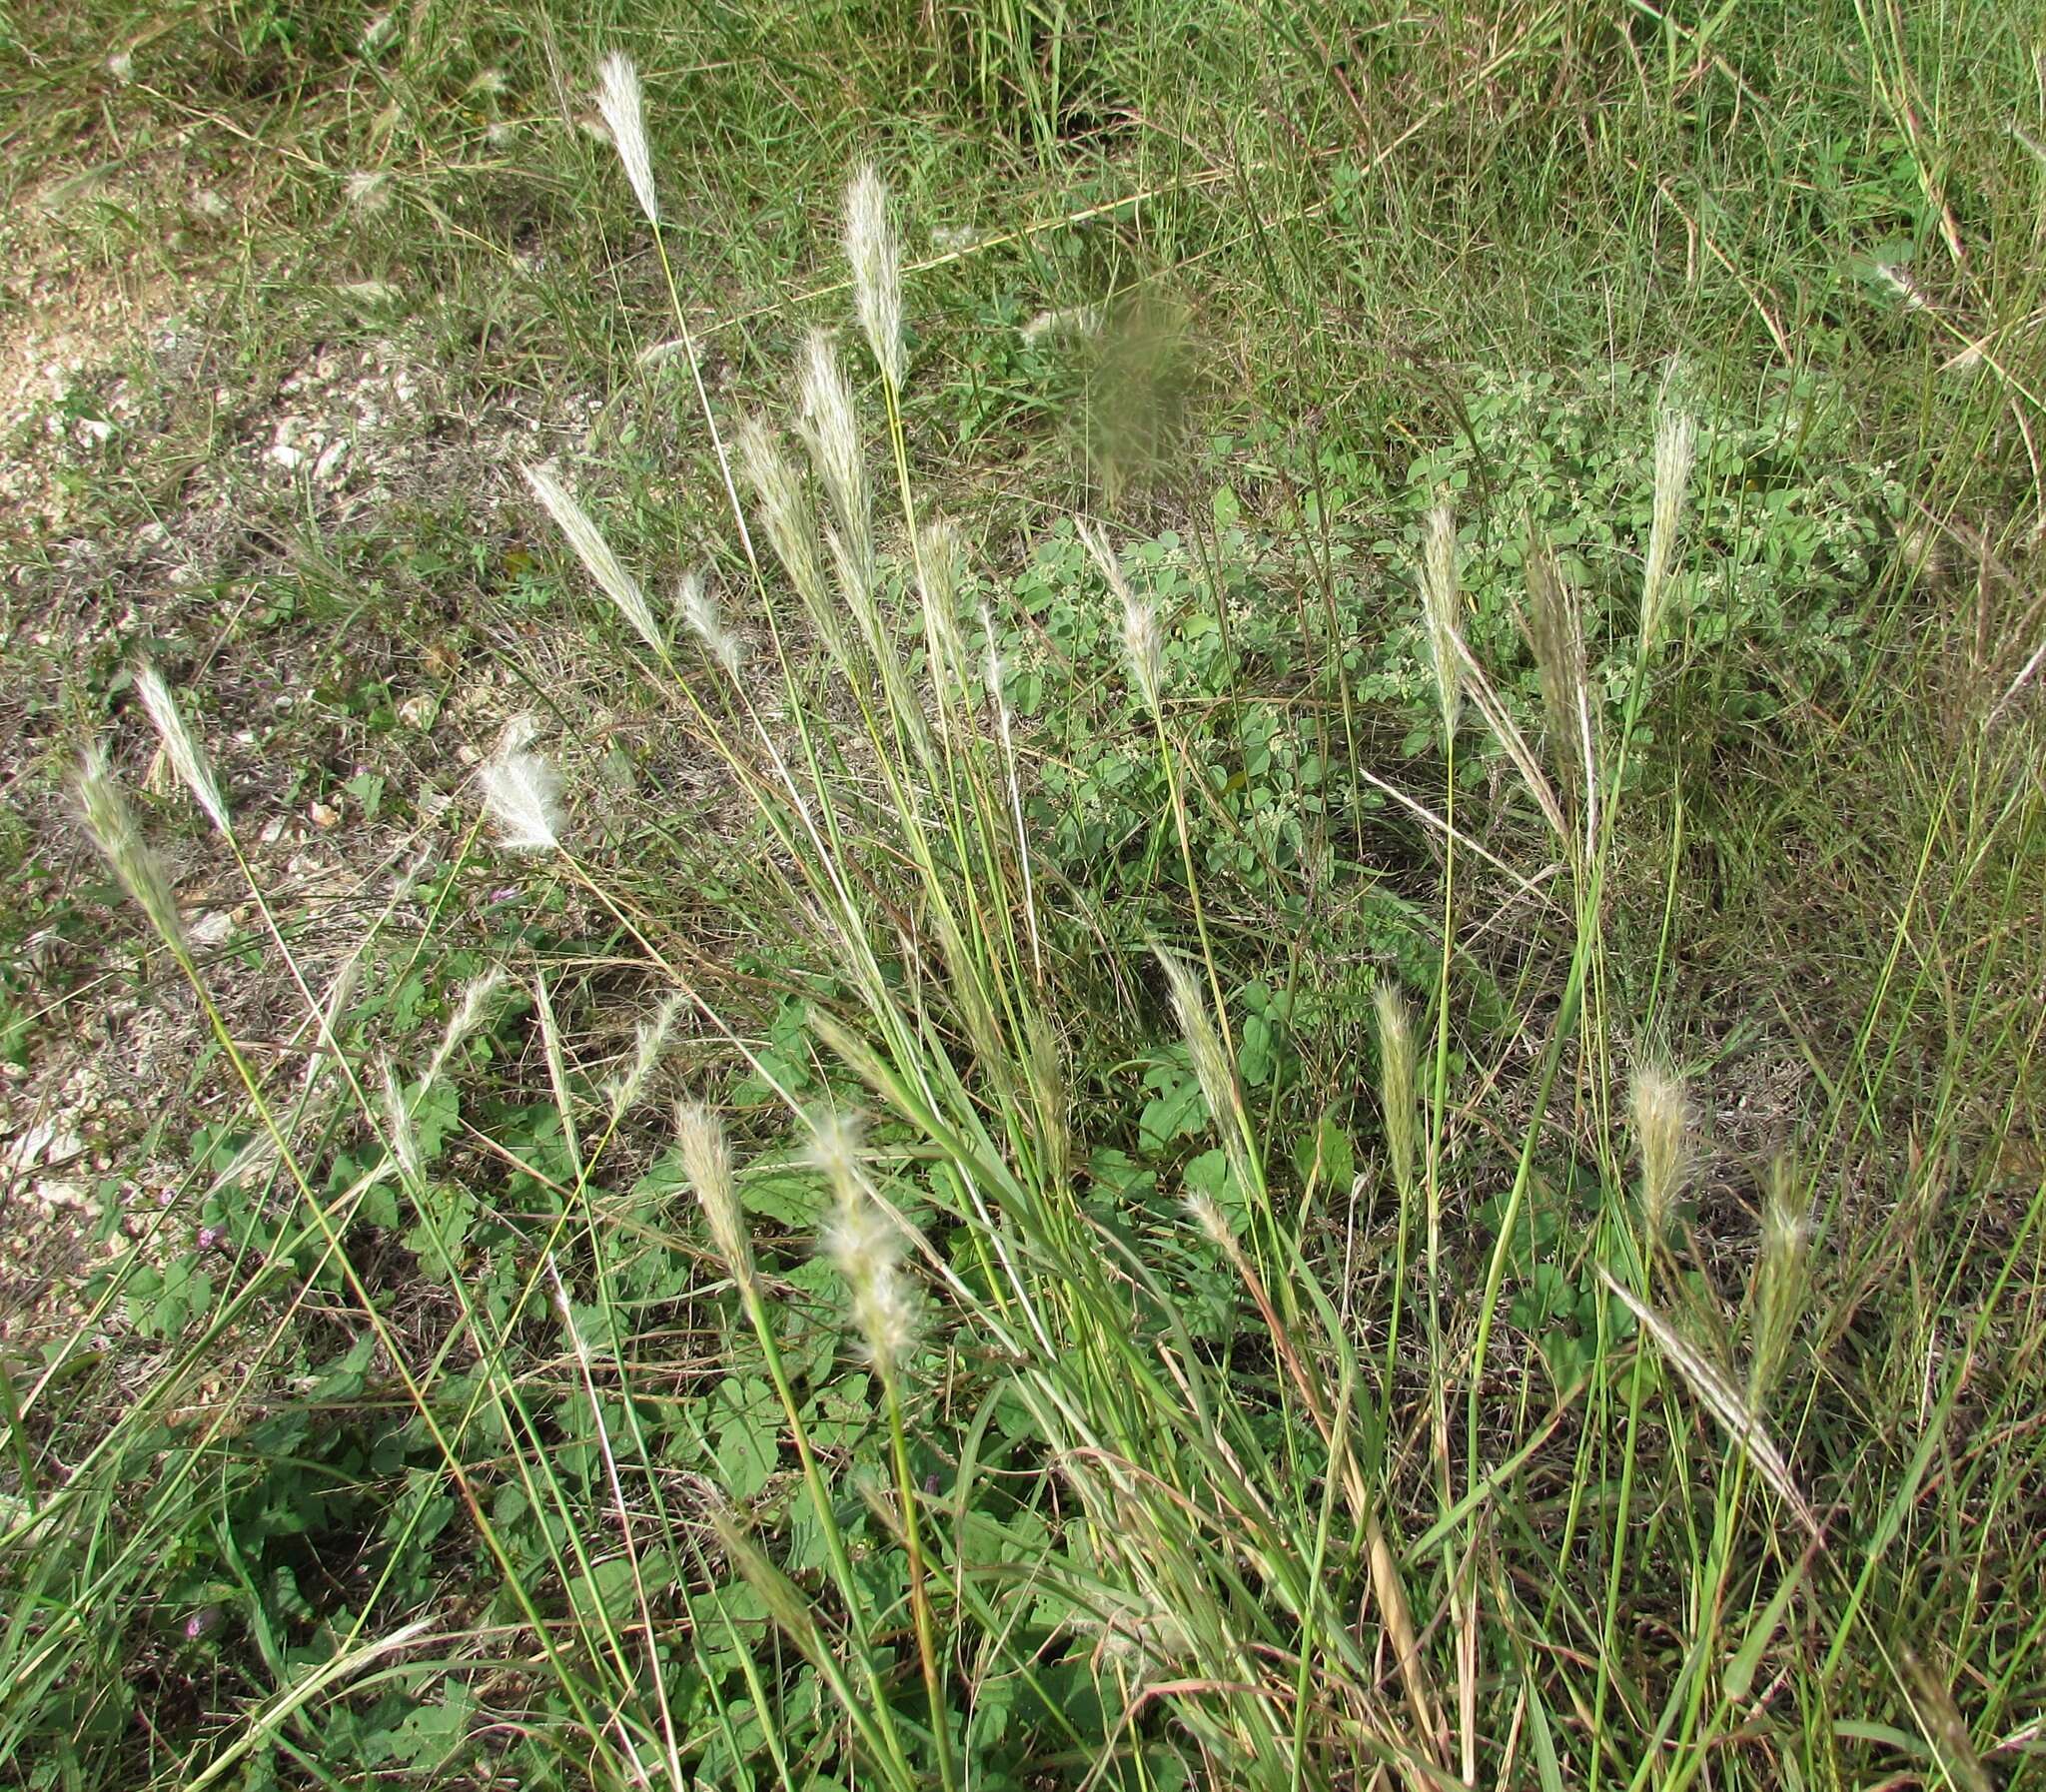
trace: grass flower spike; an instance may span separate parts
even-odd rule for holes
[[[696,637],[707,654],[731,676],[736,677],[742,660],[742,651],[738,637],[724,624],[716,597],[711,594],[701,573],[692,571],[683,575],[677,589],[676,604],[685,624]]]
[[[1123,643],[1131,678],[1147,708],[1158,712],[1162,679],[1162,638],[1155,606],[1134,592],[1104,531],[1096,524],[1081,519],[1076,525],[1081,539],[1123,608]]]
[[[653,179],[650,153],[644,130],[640,82],[631,59],[621,53],[611,53],[600,66],[596,104],[618,154],[628,182],[649,224],[659,227],[659,209]]]
[[[739,425],[737,439],[746,473],[758,500],[760,517],[773,550],[834,657],[844,658],[843,631],[825,585],[816,519],[787,456],[762,419],[752,416]]]
[[[888,214],[888,195],[885,183],[870,164],[857,172],[846,193],[844,216],[844,247],[852,276],[856,309],[863,329],[885,381],[899,393],[906,379],[906,357],[903,342],[899,247]]]
[[[891,1382],[915,1338],[915,1306],[912,1288],[901,1272],[902,1241],[899,1229],[873,1193],[858,1162],[859,1127],[855,1117],[827,1109],[812,1116],[808,1160],[832,1185],[835,1209],[823,1239],[824,1252],[845,1283],[849,1300],[848,1319],[870,1361]]]
[[[1696,436],[1694,419],[1686,412],[1666,408],[1658,419],[1654,451],[1653,506],[1640,609],[1640,639],[1643,655],[1652,653],[1660,644],[1674,544],[1695,453]]]
[[[800,365],[799,394],[803,433],[816,472],[829,497],[854,576],[863,588],[871,584],[873,565],[871,506],[867,470],[852,400],[829,336],[819,330],[808,337]]]
[[[128,894],[141,908],[157,934],[183,959],[189,952],[182,916],[162,864],[145,841],[127,797],[110,771],[104,748],[95,744],[86,755],[74,784],[82,817],[90,836]]]
[[[735,1187],[727,1138],[717,1117],[701,1103],[683,1101],[675,1110],[676,1141],[683,1169],[698,1199],[714,1249],[735,1283],[749,1287],[754,1273],[751,1245]]]
[[[1408,1007],[1397,985],[1382,981],[1373,992],[1380,1057],[1380,1085],[1388,1153],[1397,1191],[1404,1195],[1413,1191],[1418,1150],[1416,1091],[1416,1052]]]
[[[529,718],[520,717],[507,726],[495,755],[478,771],[486,807],[501,846],[512,852],[533,852],[559,849],[559,776],[543,758],[527,749],[535,727]]]
[[[1430,511],[1425,528],[1421,583],[1426,634],[1446,738],[1455,735],[1461,717],[1464,679],[1463,655],[1460,649],[1460,602],[1456,558],[1456,532],[1453,512],[1447,502],[1438,504]]]
[[[144,663],[136,669],[135,682],[143,703],[175,771],[199,805],[223,833],[230,832],[227,809],[206,753],[185,719],[160,671],[151,663]]]
[[[508,978],[503,966],[494,966],[466,984],[424,1078],[422,1088],[429,1088],[437,1082],[454,1056],[487,1018],[492,1002]]]
[[[611,600],[627,622],[657,656],[666,656],[666,645],[656,625],[651,607],[636,579],[621,565],[596,525],[571,494],[546,468],[528,464],[521,469],[528,485],[562,533],[594,582]]]
[[[1642,1209],[1651,1244],[1665,1240],[1675,1201],[1684,1180],[1687,1155],[1688,1111],[1682,1081],[1659,1066],[1648,1065],[1635,1070],[1630,1082],[1629,1105],[1639,1159]]]

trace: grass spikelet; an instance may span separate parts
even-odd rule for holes
[[[1751,1400],[1760,1405],[1774,1389],[1784,1367],[1803,1313],[1809,1286],[1810,1216],[1798,1189],[1794,1165],[1783,1158],[1771,1164],[1763,1207],[1760,1246],[1755,1283]]]
[[[1445,501],[1431,509],[1425,524],[1421,579],[1425,631],[1446,739],[1455,736],[1461,717],[1464,680],[1464,657],[1460,648],[1460,598],[1456,558],[1456,532],[1453,511]]]
[[[1248,1146],[1249,1123],[1233,1064],[1210,1009],[1208,999],[1192,967],[1178,955],[1154,943],[1153,952],[1166,975],[1171,1003],[1199,1083],[1233,1171],[1247,1199],[1262,1184]]]
[[[186,720],[159,669],[152,662],[144,662],[135,669],[135,685],[175,772],[222,834],[230,833],[228,812],[207,754]]]
[[[466,983],[423,1080],[428,1087],[437,1082],[454,1056],[483,1023],[499,990],[508,979],[503,966],[495,966]]]
[[[1629,1109],[1640,1166],[1640,1196],[1643,1219],[1651,1244],[1665,1243],[1687,1169],[1689,1116],[1683,1081],[1662,1067],[1651,1064],[1636,1068],[1629,1082]]]
[[[1133,590],[1103,529],[1085,519],[1075,522],[1080,537],[1123,608],[1123,641],[1127,666],[1139,696],[1155,716],[1159,710],[1162,681],[1162,638],[1155,606]]]
[[[1658,418],[1653,457],[1653,502],[1649,545],[1645,563],[1640,611],[1640,649],[1644,657],[1653,653],[1660,644],[1666,605],[1669,571],[1695,452],[1696,435],[1694,419],[1686,412],[1668,407]]]
[[[902,337],[902,311],[899,246],[889,216],[887,187],[870,163],[859,169],[847,190],[844,209],[844,248],[852,276],[857,314],[882,375],[892,389],[900,391],[906,379],[906,357]]]
[[[754,1266],[750,1240],[735,1187],[727,1138],[719,1119],[705,1106],[692,1100],[679,1103],[674,1115],[677,1144],[684,1172],[695,1192],[713,1247],[733,1281],[743,1288],[752,1285]]]
[[[527,747],[535,724],[522,716],[507,726],[495,753],[478,771],[486,809],[501,848],[514,852],[558,851],[560,826],[558,796],[559,778],[549,763]]]
[[[720,1503],[710,1513],[710,1524],[731,1566],[758,1596],[765,1611],[792,1644],[813,1665],[823,1668],[832,1660],[805,1594],[750,1540],[732,1509]]]
[[[1596,1271],[1607,1290],[1620,1300],[1708,1411],[1746,1451],[1751,1462],[1811,1535],[1818,1535],[1817,1517],[1796,1485],[1788,1463],[1751,1408],[1721,1370],[1710,1359],[1661,1317],[1620,1284],[1600,1264]]]
[[[387,1060],[382,1072],[382,1092],[392,1158],[406,1187],[414,1191],[424,1186],[425,1168],[413,1115],[395,1067]]]
[[[589,575],[655,655],[665,659],[667,648],[640,584],[619,562],[595,523],[563,485],[544,467],[528,464],[521,469],[526,482],[568,542]]]
[[[1530,540],[1526,556],[1529,604],[1522,620],[1534,658],[1550,740],[1550,759],[1564,792],[1582,791],[1586,809],[1583,823],[1588,851],[1595,838],[1597,781],[1592,716],[1582,619],[1578,602],[1545,540]]]
[[[794,469],[764,421],[755,415],[741,422],[736,435],[747,477],[754,490],[769,542],[812,620],[836,659],[844,659],[844,636],[826,588],[820,552],[820,538],[815,514],[800,486]]]
[[[863,591],[871,585],[873,570],[871,502],[867,469],[851,394],[843,376],[829,335],[816,330],[806,340],[799,371],[801,430],[815,470],[831,503],[853,576]]]
[[[822,1241],[825,1253],[847,1287],[849,1322],[868,1358],[885,1379],[892,1381],[915,1339],[916,1314],[913,1290],[901,1271],[902,1239],[898,1228],[873,1193],[858,1162],[860,1128],[855,1117],[830,1109],[813,1114],[807,1160],[824,1174],[834,1190],[835,1209]]]
[[[74,785],[83,822],[92,840],[130,897],[136,902],[160,938],[181,958],[189,961],[190,951],[180,910],[160,860],[144,839],[127,796],[111,773],[104,747],[96,744],[86,752]]]
[[[653,1016],[638,1023],[635,1032],[635,1047],[631,1063],[611,1088],[611,1110],[614,1117],[623,1115],[634,1106],[654,1069],[685,1003],[685,998],[678,994],[665,998]]]
[[[659,227],[659,209],[653,177],[650,152],[644,129],[641,87],[634,63],[625,54],[615,52],[605,57],[599,68],[599,85],[595,96],[598,110],[607,128],[632,191],[650,225]]]
[[[942,517],[929,520],[919,531],[916,559],[916,583],[932,676],[941,695],[948,699],[964,689],[965,654],[958,627],[957,606],[964,561],[963,541],[956,523]]]
[[[676,607],[684,622],[708,656],[735,680],[743,660],[742,647],[736,634],[725,625],[716,598],[709,590],[702,572],[691,571],[682,575],[677,587]]]
[[[1408,1005],[1396,984],[1382,980],[1373,992],[1380,1060],[1380,1087],[1388,1152],[1396,1190],[1404,1197],[1413,1192],[1419,1145],[1417,1103],[1416,1051]]]

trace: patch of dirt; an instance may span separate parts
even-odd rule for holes
[[[353,328],[324,340],[301,317],[280,320],[302,340],[267,346],[273,378],[252,389],[232,385],[236,346],[211,333],[202,284],[50,265],[16,275],[0,320],[0,537],[14,548],[0,592],[0,652],[11,672],[0,698],[0,774],[10,895],[0,907],[0,941],[14,968],[0,984],[0,1019],[27,1017],[28,1063],[0,1066],[0,1334],[20,1348],[68,1337],[87,1315],[79,1290],[94,1266],[136,1247],[158,1260],[206,1248],[186,1146],[195,1127],[242,1106],[219,1072],[194,1073],[212,1049],[209,1028],[166,960],[139,982],[131,914],[102,904],[103,872],[71,813],[64,780],[87,736],[107,733],[204,955],[219,961],[218,1000],[262,1073],[289,1087],[305,1062],[303,1002],[274,968],[238,976],[233,954],[268,940],[233,858],[197,821],[120,686],[123,663],[148,651],[174,680],[244,823],[254,875],[315,989],[395,906],[401,925],[424,925],[400,892],[409,866],[450,846],[467,820],[449,805],[482,744],[524,695],[423,640],[445,630],[259,614],[265,593],[293,590],[332,535],[400,536],[404,510],[458,504],[478,558],[530,528],[514,499],[516,462],[559,452],[589,427],[598,398],[461,394],[381,292],[352,292]],[[383,680],[395,697],[393,725],[376,737],[319,674],[334,666]],[[320,568],[345,587],[351,567]]]

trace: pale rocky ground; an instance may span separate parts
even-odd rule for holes
[[[57,193],[31,218],[0,228],[14,272],[0,284],[0,793],[11,850],[48,898],[104,881],[63,791],[67,769],[93,731],[106,733],[123,776],[157,794],[144,819],[165,850],[196,944],[214,954],[257,936],[262,919],[233,863],[175,793],[139,719],[104,697],[106,675],[145,649],[174,670],[245,823],[250,856],[310,978],[333,973],[443,829],[466,770],[512,704],[489,667],[435,662],[432,643],[398,712],[399,752],[380,742],[381,800],[367,806],[340,789],[360,732],[321,699],[310,666],[261,662],[243,642],[253,592],[328,531],[373,527],[390,506],[460,491],[494,534],[519,533],[523,519],[507,512],[517,462],[570,445],[601,407],[594,397],[537,407],[522,393],[465,400],[427,359],[401,293],[367,282],[339,293],[348,332],[325,342],[297,321],[268,390],[238,389],[235,347],[214,327],[210,286],[82,249],[78,195]],[[61,927],[0,910],[15,947],[16,1006],[29,1018],[26,1063],[0,1063],[0,1341],[33,1350],[71,1334],[85,1313],[80,1290],[94,1262],[137,1246],[165,1255],[194,1247],[186,1148],[192,1129],[229,1100],[217,1073],[194,1074],[209,1039],[195,1003],[163,952],[144,953],[130,914],[99,907]],[[279,990],[223,985],[232,1024],[259,1041],[291,1040],[303,1024]],[[316,795],[296,789],[283,762],[324,748],[330,765]],[[202,225],[234,210],[211,190],[183,196],[183,209]],[[275,654],[277,633],[248,636]]]

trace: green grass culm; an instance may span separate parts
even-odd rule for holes
[[[0,1275],[0,1784],[83,1792],[148,1787],[1406,1788],[2017,1788],[2046,1776],[2045,793],[2042,789],[2046,136],[2036,25],[2000,6],[1266,5],[492,6],[90,1],[0,18],[9,143],[5,655],[0,1114],[11,1241]]]

